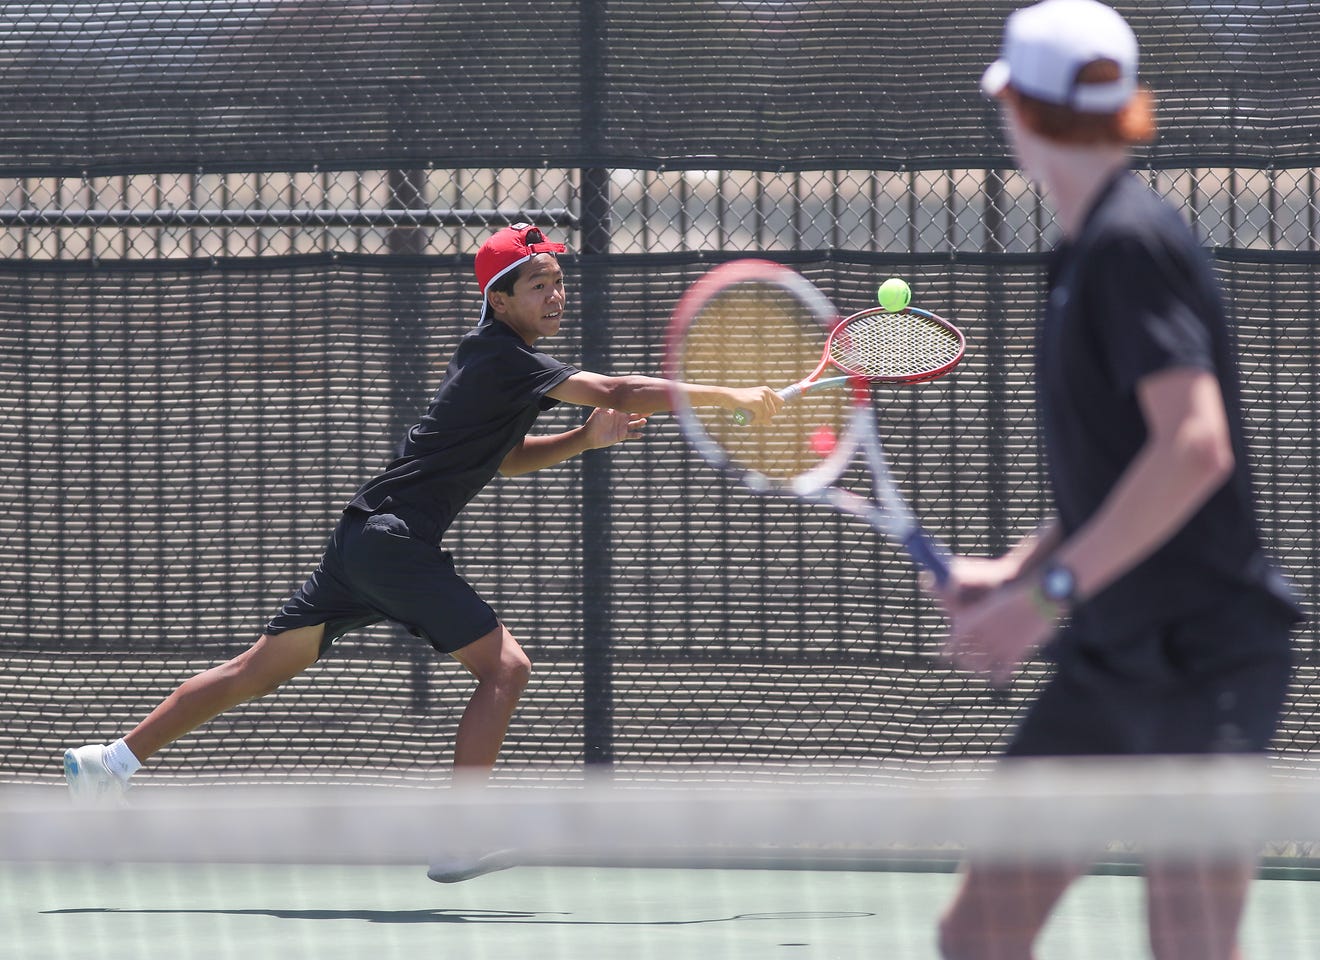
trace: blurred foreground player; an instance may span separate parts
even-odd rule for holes
[[[1054,515],[998,559],[957,558],[941,599],[951,622],[945,655],[956,664],[1000,684],[1034,651],[1045,644],[1057,669],[1012,736],[1007,757],[1160,755],[1264,752],[1275,732],[1291,675],[1291,627],[1300,617],[1290,589],[1261,550],[1239,410],[1238,376],[1221,299],[1206,256],[1183,219],[1129,169],[1131,145],[1154,137],[1152,95],[1137,83],[1138,41],[1119,13],[1095,0],[1047,0],[1014,13],[1006,24],[1001,57],[986,70],[981,86],[1000,105],[1003,124],[1020,169],[1041,188],[1066,236],[1051,263],[1048,297],[1036,344],[1037,405]],[[939,929],[940,949],[948,960],[1026,960],[1057,901],[1085,867],[993,864],[972,859]],[[1228,960],[1238,957],[1237,932],[1254,862],[1147,863],[1149,938],[1157,960]]]

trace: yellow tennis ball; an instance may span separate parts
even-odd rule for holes
[[[877,298],[880,305],[885,309],[891,312],[897,312],[908,306],[911,300],[911,291],[909,286],[902,278],[893,277],[886,280],[878,287]]]

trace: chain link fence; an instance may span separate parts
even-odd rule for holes
[[[555,227],[571,239],[582,220],[579,169],[481,169],[200,174],[143,174],[88,178],[28,178],[0,180],[0,257],[38,259],[245,257],[317,253],[470,255],[493,228],[523,219]],[[609,250],[616,253],[735,253],[840,249],[904,255],[950,252],[1040,252],[1059,237],[1051,213],[1019,173],[999,170],[860,171],[650,170],[613,169],[608,172]],[[1210,167],[1149,170],[1151,186],[1183,210],[1210,247],[1275,251],[1317,250],[1317,167],[1278,169]]]
[[[315,562],[322,540],[354,487],[387,461],[398,433],[418,415],[478,305],[470,257],[494,227],[529,219],[568,242],[569,322],[547,350],[591,370],[654,373],[660,365],[666,319],[680,293],[715,261],[743,255],[773,256],[802,270],[842,305],[867,305],[883,275],[905,275],[920,302],[956,316],[969,333],[968,361],[947,381],[880,399],[895,465],[930,526],[968,552],[998,550],[1045,510],[1034,431],[1029,353],[1047,251],[1059,237],[1050,211],[1013,167],[976,81],[1014,2],[675,0],[667,4],[555,0],[535,7],[503,2],[110,2],[5,4],[0,25],[0,491],[15,507],[0,529],[12,549],[0,561],[0,700],[7,782],[53,780],[64,745],[119,735],[186,675],[241,650]],[[934,660],[942,624],[895,553],[866,529],[816,508],[764,502],[726,484],[693,458],[670,421],[656,417],[646,441],[485,490],[449,535],[461,567],[530,650],[537,672],[506,744],[504,765],[920,760],[955,765],[987,757],[1045,671],[1032,665],[1004,701]],[[1154,188],[1181,208],[1212,251],[1237,327],[1266,536],[1310,603],[1316,598],[1320,366],[1316,304],[1320,18],[1309,3],[1192,1],[1118,4],[1144,41],[1143,71],[1160,99],[1162,136],[1138,161]],[[470,682],[401,632],[379,626],[337,644],[332,656],[273,696],[233,712],[168,751],[152,769],[162,778],[311,775],[366,764],[395,776],[433,777],[444,761]],[[1317,646],[1310,626],[1279,751],[1299,764],[1314,755]],[[538,429],[569,427],[581,412],[558,409]]]

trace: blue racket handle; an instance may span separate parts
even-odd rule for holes
[[[911,557],[917,564],[931,573],[938,587],[943,587],[949,579],[949,557],[945,549],[918,528],[913,530],[903,541],[903,545]]]

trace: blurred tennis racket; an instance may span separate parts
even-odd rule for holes
[[[922,383],[953,370],[964,354],[965,338],[954,325],[936,315],[909,307],[896,312],[873,308],[840,319],[826,295],[798,273],[774,262],[747,259],[728,262],[708,272],[683,295],[670,322],[665,375],[674,380],[744,386],[790,382],[778,392],[790,403],[769,423],[749,425],[745,413],[693,407],[675,392],[675,411],[685,436],[704,459],[737,478],[755,492],[792,495],[860,517],[901,546],[942,585],[948,577],[948,552],[925,533],[894,482],[879,436],[869,388],[872,383]],[[838,484],[860,452],[870,468],[872,497],[863,497]]]

